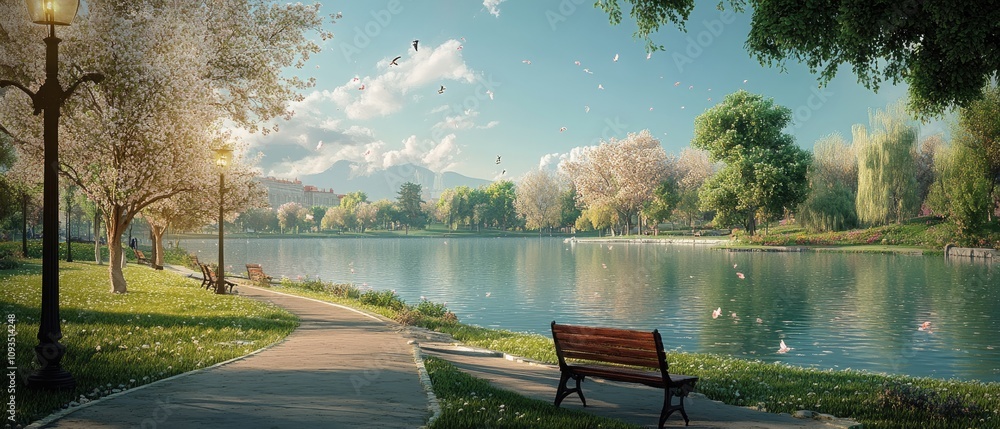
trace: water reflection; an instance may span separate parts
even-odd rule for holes
[[[313,277],[378,289],[393,289],[409,303],[417,303],[422,295],[436,302],[445,302],[465,323],[547,334],[550,321],[644,329],[660,328],[667,348],[698,352],[709,352],[823,368],[850,368],[924,376],[1000,381],[1000,292],[994,266],[950,261],[940,257],[822,253],[732,253],[688,245],[567,243],[551,238],[401,239],[243,239],[226,242],[227,260],[239,269],[247,262],[262,263],[270,276]],[[213,240],[182,240],[181,244],[207,262],[214,261],[217,247]],[[785,355],[776,353],[781,339],[794,349]],[[931,331],[917,331],[918,325],[931,321]],[[712,319],[712,310],[722,307],[722,317]]]

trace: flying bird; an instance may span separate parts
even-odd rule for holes
[[[443,94],[446,89],[447,88],[443,85],[441,85],[439,90],[438,91],[439,94]]]
[[[322,147],[323,143],[322,140],[320,140],[317,145],[316,148],[316,150],[318,150]]]
[[[559,131],[562,132],[566,131],[567,127],[561,127]]]
[[[531,64],[531,61],[529,60],[522,60],[522,63],[529,65]]]
[[[458,50],[462,50],[463,48],[463,46],[461,45],[456,49]]]
[[[739,272],[737,272],[737,277],[740,279],[745,279],[745,275],[743,273]]]
[[[398,60],[402,57],[400,56],[396,56],[389,64],[390,66],[394,65],[398,66],[397,60]]]
[[[649,111],[653,111],[654,109],[655,108],[651,107],[650,106]]]
[[[358,82],[359,81],[359,77],[358,76],[354,76],[356,77],[353,77],[352,81],[354,82]]]
[[[581,64],[581,62],[577,60],[578,61],[574,61],[574,64],[578,66],[582,65]]]
[[[368,150],[363,154],[366,156],[370,154],[371,152],[370,148],[369,150]]]
[[[584,72],[589,74],[593,74],[593,72],[591,72],[588,68],[584,68],[583,70]]]
[[[360,90],[365,90],[366,87],[365,84],[363,84],[357,89]]]
[[[647,56],[646,58],[647,60],[651,59],[651,52],[649,52],[648,54],[647,52]]]
[[[418,51],[418,46],[419,40],[416,39],[412,41],[412,45],[415,51]]]
[[[507,170],[503,169],[501,175],[505,175],[506,171]]]
[[[620,56],[616,53],[613,59],[613,62],[618,62],[619,57]]]
[[[749,81],[746,79],[742,81],[744,82],[743,83],[745,84]]]
[[[589,113],[590,109],[590,107],[589,106],[585,106],[585,113]]]
[[[674,84],[674,86],[679,86],[681,82],[677,81]]]
[[[783,340],[780,341],[779,349],[776,353],[782,354],[786,353],[791,350],[793,349],[791,348],[790,348],[785,344]]]
[[[496,158],[496,164],[500,164],[501,162],[501,157],[499,154]]]
[[[713,311],[712,315],[713,319],[717,319],[721,314],[721,307]]]
[[[487,90],[486,93],[492,101],[494,98],[494,94],[491,90]]]
[[[599,84],[598,87],[598,89],[603,90],[604,88],[602,84]]]
[[[694,88],[692,84],[691,87],[690,85],[688,89],[690,90],[694,90],[692,89]]]

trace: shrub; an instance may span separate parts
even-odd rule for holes
[[[431,317],[438,318],[443,317],[449,312],[444,304],[435,303],[427,300],[423,300],[416,306],[416,311],[426,316]]]
[[[387,308],[398,311],[406,307],[405,303],[396,295],[394,290],[386,291],[380,291],[370,290],[360,294],[359,301],[364,304]]]
[[[951,395],[944,396],[935,391],[917,386],[895,382],[888,382],[883,384],[883,388],[876,399],[879,406],[889,410],[896,411],[926,413],[930,419],[948,422],[958,419],[975,419],[985,418],[988,414],[984,409],[974,402],[964,403],[961,398]]]

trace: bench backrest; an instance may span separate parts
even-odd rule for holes
[[[264,273],[260,264],[246,264],[249,279],[255,281],[264,279],[266,277]]]
[[[203,272],[203,275],[211,281],[214,282],[216,281],[216,276],[214,271],[206,264],[200,264],[200,266]]]
[[[554,320],[551,325],[554,343],[560,367],[567,367],[566,359],[585,360],[658,369],[667,378],[667,364],[661,337],[657,330],[647,332],[621,329],[557,324]]]

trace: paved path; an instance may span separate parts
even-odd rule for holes
[[[242,296],[274,303],[297,315],[302,324],[282,342],[257,354],[219,366],[163,381],[90,404],[42,427],[49,428],[218,428],[223,429],[282,428],[415,428],[424,425],[431,415],[428,398],[419,378],[413,346],[389,325],[379,319],[340,307],[240,285],[237,289]]]

